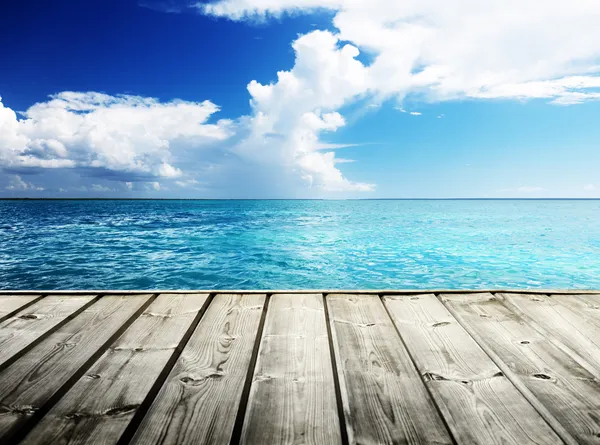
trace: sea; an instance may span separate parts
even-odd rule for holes
[[[600,289],[600,200],[1,200],[0,205],[0,288],[5,290],[46,289],[336,289],[492,289],[508,288],[531,289]]]

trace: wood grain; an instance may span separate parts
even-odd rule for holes
[[[408,297],[385,297],[384,301],[418,368],[435,399],[458,443],[483,444],[558,444],[563,442],[559,438],[532,406],[504,375],[500,370],[433,294]]]
[[[19,294],[12,295],[10,294],[4,294],[0,296],[0,321],[4,321],[2,320],[20,308],[38,299],[42,295],[31,294],[33,295]]]
[[[591,374],[568,355],[549,341],[525,320],[514,313],[490,293],[473,295],[441,295],[442,301],[455,311],[461,322],[469,326],[477,335],[510,369],[513,373],[566,429],[574,439],[573,443],[588,444],[600,444],[600,419],[597,414],[600,409],[600,382]]]
[[[10,359],[20,351],[39,338],[93,299],[95,295],[66,296],[60,295],[48,296],[14,315],[0,324],[0,366]]]
[[[250,394],[241,440],[243,444],[341,444],[340,426],[338,417],[332,366],[322,294],[279,294],[271,297]]]
[[[600,294],[593,294],[591,295],[585,294],[579,295],[551,295],[551,298],[567,308],[588,325],[597,332],[600,331]]]
[[[583,307],[576,308],[575,304],[563,304],[567,301],[554,296],[523,294],[496,294],[514,313],[529,321],[541,334],[545,336],[556,346],[561,349],[600,380],[600,329],[598,318],[600,311],[591,306],[589,308],[589,316],[585,314]],[[590,315],[595,313],[595,317]]]
[[[143,445],[154,444],[229,444],[243,388],[256,339],[265,301],[265,295],[242,295],[218,294],[214,298],[138,429],[131,443]]]
[[[0,373],[0,443],[10,443],[10,439],[20,426],[45,404],[79,369],[91,357],[95,354],[148,299],[149,295],[137,296],[104,296],[72,320],[51,334],[11,365]]]
[[[85,444],[103,445],[116,444],[142,402],[196,316],[208,299],[208,294],[166,294],[159,296],[111,347],[102,356],[29,434],[22,443],[23,445],[46,444],[80,445]]]
[[[349,442],[353,444],[449,444],[453,443],[409,355],[379,298],[375,296],[333,294],[326,297],[338,371]]]

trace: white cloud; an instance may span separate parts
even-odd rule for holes
[[[183,188],[197,188],[197,186],[201,183],[197,180],[193,179],[189,179],[181,181],[176,181],[175,184]]]
[[[39,187],[27,182],[23,180],[21,176],[17,175],[13,175],[9,183],[5,188],[6,190],[13,191],[43,191],[44,189],[43,187]]]
[[[135,96],[113,96],[92,92],[86,93],[64,92],[53,96],[49,101],[35,104],[23,113],[23,118],[19,119],[14,111],[4,106],[0,100],[0,167],[12,169],[35,168],[87,168],[129,173],[149,178],[174,178],[182,175],[182,171],[173,164],[177,150],[207,145],[212,142],[225,140],[231,135],[232,122],[223,119],[212,125],[206,122],[219,108],[209,101],[198,103],[194,102],[174,101],[162,103],[154,99]]]
[[[215,182],[226,181],[230,176],[243,174],[252,182],[270,170],[287,181],[279,185],[280,192],[291,195],[298,188],[312,187],[312,196],[327,191],[356,191],[371,190],[373,185],[348,181],[337,168],[334,154],[320,152],[356,144],[327,144],[319,142],[319,133],[334,131],[345,124],[345,120],[335,109],[343,104],[349,89],[351,96],[364,87],[360,84],[362,64],[354,59],[356,53],[351,47],[338,49],[336,39],[328,33],[315,33],[294,43],[297,54],[296,67],[288,72],[280,72],[278,82],[266,86],[254,81],[247,86],[252,98],[253,115],[240,117],[237,121],[221,120],[215,123],[207,122],[219,107],[208,101],[197,103],[178,100],[162,103],[154,99],[135,96],[113,96],[92,92],[84,93],[64,92],[51,97],[49,101],[35,104],[23,113],[23,119],[0,102],[0,167],[8,171],[69,169],[91,175],[117,180],[128,190],[164,191],[168,189],[157,182],[172,181],[176,186],[194,189],[197,181],[194,177],[203,174]],[[80,186],[61,187],[66,190],[99,193],[115,190],[103,185],[90,183]],[[326,60],[328,67],[320,82],[316,76],[322,74],[320,62]],[[135,188],[133,182],[143,183]],[[339,81],[345,74],[347,81]],[[314,55],[322,58],[315,62]]]
[[[203,185],[244,192],[255,186],[287,196],[308,188],[313,196],[323,193],[372,191],[375,185],[346,178],[338,167],[346,160],[337,158],[333,150],[355,144],[329,144],[322,141],[323,134],[334,132],[345,126],[344,107],[357,101],[376,108],[389,99],[405,114],[404,103],[472,98],[484,100],[510,99],[514,100],[543,99],[558,105],[570,105],[600,98],[600,3],[596,0],[487,0],[402,0],[217,0],[197,6],[206,14],[238,20],[263,20],[286,13],[305,13],[324,8],[333,11],[333,25],[337,32],[314,30],[292,42],[296,62],[290,69],[279,71],[275,82],[264,85],[253,79],[248,85],[252,113],[234,120],[210,121],[219,108],[211,102],[160,101],[139,96],[114,96],[98,93],[63,92],[27,109],[20,118],[0,101],[0,168],[17,173],[25,169],[67,169],[114,173],[121,186],[128,190],[164,191],[171,185],[193,189],[195,180],[200,179]],[[521,187],[507,191],[511,193],[542,193],[541,187]],[[359,50],[370,57],[359,59]]]
[[[594,191],[598,188],[593,184],[588,184],[583,187],[584,191]]]
[[[332,152],[322,153],[321,132],[334,131],[346,124],[340,112],[344,106],[364,98],[368,107],[392,99],[397,103],[396,110],[407,112],[402,106],[408,96],[413,100],[435,102],[467,98],[486,99],[545,99],[555,104],[569,105],[600,98],[600,27],[598,21],[600,2],[589,0],[574,0],[568,4],[558,0],[496,0],[482,1],[407,0],[403,1],[377,0],[218,0],[196,5],[206,14],[238,20],[268,20],[271,16],[312,12],[324,8],[334,12],[333,25],[338,32],[315,30],[298,38],[293,44],[296,55],[295,66],[289,71],[279,71],[277,83],[264,86],[253,80],[248,87],[253,108],[250,135],[238,147],[238,153],[277,160],[276,164],[292,166],[310,186],[328,190],[373,190],[373,184],[354,183],[344,178],[335,165],[339,163]],[[538,193],[543,191],[538,187],[519,187],[510,193]],[[368,64],[358,59],[359,48],[370,56]],[[419,116],[420,112],[412,111],[410,115]]]
[[[358,50],[350,45],[339,47],[338,38],[326,31],[316,31],[298,38],[293,44],[296,55],[295,66],[289,71],[280,71],[277,75],[277,82],[264,86],[253,79],[248,85],[253,113],[248,124],[249,134],[233,149],[238,155],[260,164],[274,167],[294,173],[289,180],[294,181],[298,178],[310,188],[327,192],[354,191],[370,191],[374,189],[374,184],[353,182],[345,178],[336,166],[335,153],[326,149],[340,148],[340,145],[329,146],[319,141],[319,135],[324,132],[333,132],[345,125],[345,120],[337,110],[349,99],[366,92],[368,88],[366,70],[363,64],[357,60]]]
[[[89,189],[93,192],[108,192],[115,191],[114,189],[98,184],[92,184],[91,188]]]
[[[483,2],[479,0],[448,1],[439,0],[218,0],[208,4],[197,5],[207,14],[239,20],[266,19],[286,13],[310,13],[322,7],[334,11],[333,25],[338,29],[340,40],[349,42],[373,55],[373,61],[365,70],[364,77],[371,93],[381,96],[397,96],[400,100],[411,93],[433,102],[467,97],[485,99],[521,99],[540,98],[564,105],[600,99],[599,86],[600,28],[599,24],[600,2],[593,0],[573,0],[567,3],[561,0],[490,0]]]
[[[317,151],[318,150],[330,150],[344,148],[362,146],[360,145],[365,145],[367,144],[346,143],[348,144],[341,143],[337,144],[331,143],[325,143],[319,142],[316,146]]]

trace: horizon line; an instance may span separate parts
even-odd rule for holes
[[[600,200],[600,197],[559,197],[531,198],[523,197],[485,198],[481,197],[421,198],[162,198],[108,197],[62,197],[58,198],[54,197],[0,197],[0,201],[436,201],[485,200],[489,201],[500,200],[517,200],[529,201],[552,200],[572,200],[589,201]]]

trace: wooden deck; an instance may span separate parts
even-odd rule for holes
[[[60,292],[0,292],[0,444],[336,444],[600,444],[600,292],[539,291],[535,292],[388,291],[318,292],[116,292],[98,291]]]

